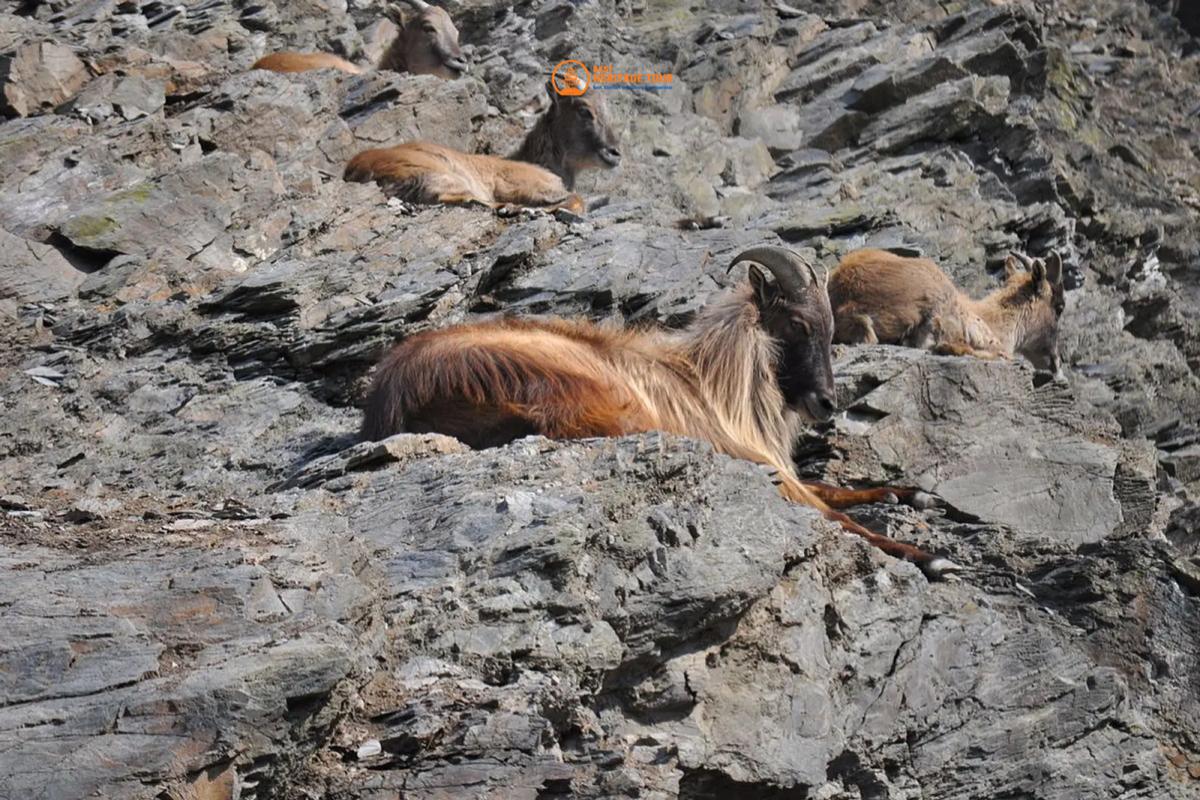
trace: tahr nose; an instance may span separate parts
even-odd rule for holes
[[[811,416],[818,421],[827,421],[832,417],[836,409],[834,398],[831,393],[823,391],[815,391],[805,394],[805,404]]]

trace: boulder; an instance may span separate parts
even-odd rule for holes
[[[7,114],[23,117],[50,111],[73,97],[92,78],[86,66],[70,47],[51,42],[22,44],[15,52],[0,57],[0,110]]]

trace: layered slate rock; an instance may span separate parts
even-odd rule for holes
[[[49,111],[73,97],[91,78],[85,65],[69,47],[54,42],[29,43],[0,58],[0,111],[22,117]]]
[[[1073,545],[1090,543],[1144,529],[1151,524],[1155,478],[1152,456],[1139,458],[1148,448],[1121,439],[1114,419],[1091,414],[1064,386],[1049,381],[1036,386],[1032,369],[979,359],[918,357],[915,351],[896,348],[863,348],[838,364],[846,414],[836,421],[834,434],[815,445],[832,448],[838,457],[827,465],[827,477],[840,481],[883,482],[900,477],[943,498],[956,514]]]
[[[0,790],[7,796],[79,797],[94,794],[125,797],[194,796],[255,797],[258,784],[277,784],[328,734],[349,678],[363,668],[370,642],[369,597],[352,549],[345,546],[344,531],[313,518],[262,528],[169,524],[159,531],[127,521],[116,540],[81,556],[52,546],[20,545],[20,525],[6,524],[2,588],[6,639],[0,650],[6,704],[0,711],[0,736],[5,754],[0,771]],[[205,530],[204,536],[170,536],[170,532]]]
[[[1197,262],[1200,258],[1200,55],[1179,2],[712,2],[688,15],[669,5],[541,2],[514,6],[468,0],[451,8],[473,69],[458,81],[383,72],[280,75],[247,68],[266,51],[324,49],[366,65],[395,31],[377,3],[20,3],[0,17],[0,479],[0,796],[194,798],[756,797],[763,798],[1191,797],[1200,785],[1198,508]],[[801,473],[843,485],[917,485],[941,496],[932,510],[880,504],[853,511],[864,524],[951,557],[965,568],[956,581],[936,584],[777,496],[767,473],[696,443],[655,434],[566,444],[533,438],[481,453],[438,435],[357,442],[363,389],[376,358],[403,335],[499,313],[548,313],[679,328],[735,280],[728,263],[743,248],[786,242],[823,270],[860,245],[934,257],[975,297],[996,285],[1008,250],[1062,251],[1069,271],[1061,344],[1069,382],[1060,386],[1020,362],[990,363],[884,347],[836,349],[839,415],[799,441]],[[358,150],[425,138],[476,152],[511,153],[546,105],[546,71],[568,57],[674,72],[669,92],[608,94],[624,157],[620,170],[583,173],[584,217],[406,205],[372,185],[342,182],[344,162]]]
[[[363,742],[379,742],[379,752],[352,759],[367,771],[315,760],[308,775],[341,797],[462,795],[536,797],[550,790],[597,798],[634,788],[648,797],[785,792],[845,797],[860,791],[933,791],[944,797],[976,796],[1021,786],[1053,786],[1053,797],[1085,796],[1122,781],[1127,797],[1149,790],[1186,797],[1161,749],[1175,736],[1144,713],[1171,715],[1174,699],[1187,696],[1196,663],[1172,661],[1183,672],[1150,683],[1129,661],[1185,652],[1197,622],[1181,615],[1196,604],[1171,576],[1176,568],[1166,550],[1139,541],[1082,551],[1027,539],[1008,563],[1022,572],[977,564],[975,579],[931,586],[913,565],[896,562],[778,497],[758,468],[716,456],[682,440],[650,435],[592,444],[559,445],[532,438],[504,449],[414,462],[393,470],[336,477],[326,483],[386,572],[383,608],[393,623],[386,667],[362,689],[363,708],[338,733],[336,751],[351,756]],[[955,534],[975,541],[963,549],[982,556],[987,526],[957,524]],[[1128,601],[1146,609],[1138,621],[1125,615]],[[1036,756],[1011,742],[1040,740]]]

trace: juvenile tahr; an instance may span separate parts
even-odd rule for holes
[[[848,253],[830,275],[829,292],[835,320],[835,341],[841,343],[878,343],[906,345],[954,355],[971,355],[984,358],[1010,358],[1019,353],[1037,367],[1061,375],[1061,363],[1057,346],[1059,322],[1065,304],[1061,256],[1053,252],[1045,260],[1014,253],[1007,257],[1004,284],[982,299],[974,300],[956,286],[936,264],[928,259],[905,257],[878,249],[863,249]]]
[[[393,147],[366,150],[352,157],[343,173],[346,180],[362,182],[375,181],[389,194],[414,203],[477,203],[493,208],[512,206],[568,209],[578,214],[584,211],[584,200],[573,191],[578,173],[589,168],[617,168],[621,158],[616,134],[609,120],[603,98],[595,91],[579,96],[561,96],[547,83],[551,104],[510,158],[468,153],[427,141],[413,141]]]
[[[458,31],[447,12],[422,0],[405,0],[417,13],[408,19],[398,7],[392,6],[392,16],[400,29],[380,60],[379,69],[412,74],[430,74],[446,79],[456,78],[468,68],[460,47]],[[362,74],[364,69],[336,55],[324,53],[279,52],[262,57],[253,64],[251,68],[287,73],[302,72],[317,69],[330,68],[353,74]]]

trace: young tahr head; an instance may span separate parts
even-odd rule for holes
[[[548,121],[562,151],[566,165],[573,172],[594,168],[612,169],[619,166],[621,159],[618,138],[609,120],[605,102],[600,92],[590,90],[580,95],[569,96],[559,94],[552,79],[547,85],[551,106],[547,113]]]
[[[446,11],[421,0],[404,0],[416,12],[406,16],[400,6],[392,6],[393,17],[401,29],[395,46],[403,48],[403,59],[408,72],[415,74],[431,74],[446,79],[455,79],[469,68],[459,45],[459,32]]]
[[[820,279],[812,266],[789,248],[775,246],[751,248],[737,256],[733,263],[749,261],[748,278],[763,330],[779,344],[776,377],[787,406],[813,421],[827,421],[836,409],[831,347],[834,323],[825,281]]]
[[[1052,252],[1046,259],[1034,259],[1020,253],[1011,253],[1005,262],[1006,284],[1013,291],[1011,308],[1017,315],[1015,351],[1027,358],[1037,369],[1050,371],[1061,377],[1061,362],[1058,350],[1059,323],[1065,306],[1062,259],[1057,252]]]

